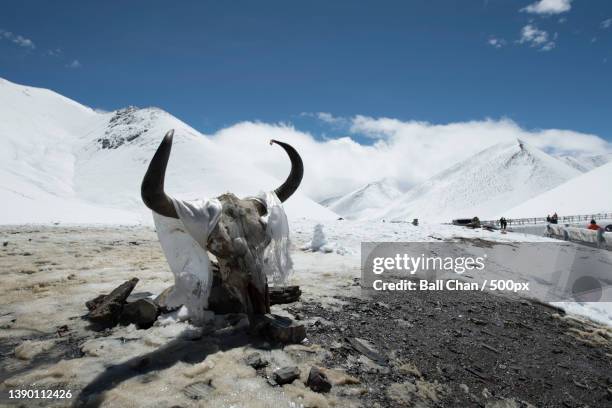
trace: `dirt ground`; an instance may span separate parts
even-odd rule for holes
[[[0,405],[51,406],[250,407],[456,407],[607,407],[612,405],[612,333],[609,328],[561,315],[557,309],[529,301],[486,293],[447,293],[385,294],[375,299],[363,296],[358,283],[359,263],[351,256],[302,252],[299,239],[293,252],[296,272],[290,283],[300,285],[304,294],[300,302],[273,307],[273,312],[293,317],[306,325],[309,340],[303,344],[283,347],[239,331],[209,334],[184,322],[159,320],[151,329],[138,330],[133,326],[120,326],[101,332],[93,331],[85,319],[85,302],[135,276],[140,279],[134,293],[158,294],[174,282],[153,230],[142,227],[47,227],[0,227]],[[309,390],[304,384],[311,366],[325,367],[333,386],[331,392],[323,395]],[[9,392],[21,389],[71,390],[71,399],[10,399]],[[297,365],[301,373],[299,380],[279,388],[269,381],[275,368]],[[269,361],[268,367],[256,370],[245,364],[245,358],[256,351]],[[355,339],[368,345],[365,349],[355,346]]]

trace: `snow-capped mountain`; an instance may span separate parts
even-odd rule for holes
[[[168,129],[175,129],[174,145],[167,172],[166,189],[169,194],[179,198],[198,198],[213,197],[229,190],[239,196],[256,194],[260,190],[272,190],[283,182],[264,172],[233,157],[233,152],[220,146],[168,113],[156,108],[137,109],[132,107],[108,113],[100,113],[49,90],[23,86],[0,79],[0,200],[3,210],[0,214],[0,224],[64,222],[75,223],[151,223],[151,215],[140,199],[140,184],[148,163]],[[298,192],[285,203],[289,218],[333,219],[338,216]],[[282,149],[278,149],[278,160],[288,160]]]
[[[604,154],[589,156],[573,157],[575,156],[566,155],[558,157],[559,159],[563,161],[567,164],[584,173],[606,164],[612,161],[612,153],[607,153],[609,154]]]
[[[612,162],[580,175],[566,182],[525,202],[520,204],[508,211],[506,216],[514,218],[533,217],[544,217],[548,214],[556,212],[560,215],[578,215],[602,213],[612,211],[612,190],[609,183],[612,179]]]
[[[336,213],[348,219],[363,219],[368,218],[378,213],[382,209],[387,207],[402,194],[393,180],[385,178],[368,184],[343,196],[327,200],[324,205]]]
[[[414,218],[434,222],[448,222],[455,218],[464,218],[477,216],[484,219],[498,216],[507,210],[543,192],[554,188],[581,173],[557,159],[519,140],[512,142],[506,142],[495,145],[439,173],[425,182],[413,188],[403,195],[387,210],[380,213],[378,217],[394,220],[410,220]]]

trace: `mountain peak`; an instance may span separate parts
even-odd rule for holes
[[[449,221],[454,218],[479,216],[481,219],[493,217],[522,202],[559,185],[577,175],[578,171],[544,152],[518,139],[515,141],[496,144],[445,170],[407,192],[394,203],[392,207],[382,214],[383,218],[402,219],[422,218],[431,221]]]
[[[397,188],[397,183],[392,178],[384,178],[369,183],[357,189],[335,199],[327,201],[326,206],[336,213],[348,219],[365,218],[378,212],[392,203],[397,198],[401,195],[401,191]]]

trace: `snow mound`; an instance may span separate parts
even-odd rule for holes
[[[302,250],[325,253],[332,253],[334,252],[342,255],[355,253],[349,250],[342,246],[334,242],[329,242],[324,231],[324,224],[316,224],[312,234],[312,238],[308,244],[303,246]]]
[[[514,218],[533,217],[541,217],[556,211],[559,215],[571,215],[592,214],[608,212],[612,212],[612,189],[610,189],[610,180],[612,180],[612,162],[611,162],[566,182],[553,189],[543,193],[507,211],[506,216]]]
[[[363,219],[371,217],[382,209],[387,207],[402,194],[393,180],[387,179],[383,179],[378,181],[370,183],[358,189],[338,198],[326,202],[326,206],[331,210],[347,219]]]
[[[517,139],[513,142],[506,142],[495,145],[445,170],[423,183],[410,190],[402,196],[386,211],[381,212],[378,217],[394,220],[411,220],[415,218],[430,222],[448,222],[455,218],[470,218],[477,216],[483,219],[496,217],[505,211],[543,192],[554,188],[581,173],[557,159]]]
[[[0,79],[0,197],[6,210],[0,214],[0,224],[44,223],[117,224],[152,223],[151,213],[140,200],[140,183],[150,160],[168,129],[175,129],[174,145],[168,168],[166,187],[169,194],[181,199],[208,198],[230,191],[239,196],[251,196],[262,190],[269,191],[283,183],[258,168],[240,161],[235,151],[221,146],[163,110],[156,108],[142,109],[131,107],[108,113],[100,113],[51,91],[19,85]],[[336,219],[337,215],[306,197],[298,191],[284,205],[289,218]],[[278,149],[279,160],[288,160],[282,150]]]

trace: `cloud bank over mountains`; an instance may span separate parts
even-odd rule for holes
[[[612,145],[597,135],[559,129],[527,130],[508,119],[490,119],[442,124],[414,121],[403,121],[391,118],[376,118],[359,115],[350,118],[336,117],[328,113],[315,113],[310,115],[327,124],[333,124],[338,133],[337,126],[342,125],[344,136],[321,140],[288,124],[275,124],[256,122],[243,122],[224,128],[209,136],[215,142],[228,147],[242,146],[237,152],[245,162],[252,163],[278,177],[282,177],[287,174],[288,164],[279,160],[266,143],[270,138],[288,141],[294,145],[309,165],[306,170],[303,185],[306,194],[315,199],[320,200],[346,193],[361,187],[365,184],[383,178],[394,178],[404,190],[497,143],[519,139],[553,155],[589,156],[612,152]],[[358,142],[356,136],[371,138],[372,144]]]

